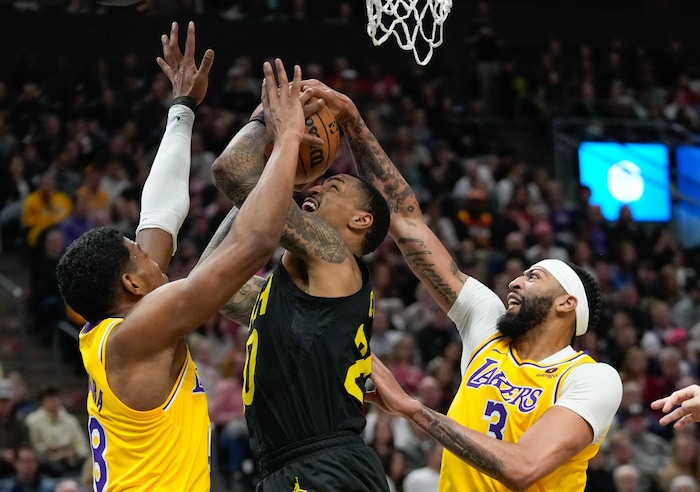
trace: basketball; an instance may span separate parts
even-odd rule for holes
[[[295,181],[296,188],[309,184],[323,175],[334,161],[340,142],[340,134],[339,127],[331,110],[324,106],[318,111],[308,116],[305,121],[306,133],[317,136],[324,141],[324,147],[312,146],[302,142],[299,149],[299,156]],[[272,151],[272,143],[266,149],[265,154],[268,158]],[[257,115],[262,108],[260,104],[255,110],[251,117]],[[309,102],[314,102],[317,98],[313,97]]]

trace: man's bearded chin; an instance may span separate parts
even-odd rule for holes
[[[517,340],[544,322],[548,314],[554,300],[554,296],[539,296],[528,299],[523,297],[518,313],[505,313],[497,320],[497,328],[499,332],[509,337],[513,340]]]

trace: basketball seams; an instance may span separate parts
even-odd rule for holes
[[[323,175],[328,169],[334,160],[340,144],[340,139],[339,130],[335,133],[331,133],[331,127],[334,123],[337,125],[335,117],[328,108],[324,108],[319,112],[314,113],[308,116],[312,121],[312,125],[306,125],[306,134],[314,126],[316,127],[317,135],[320,139],[324,140],[326,145],[322,147],[313,147],[305,143],[300,145],[297,157],[297,174],[294,182],[298,185],[311,182]],[[312,149],[321,149],[323,160],[312,169],[311,166],[312,161],[311,154]],[[265,147],[265,159],[269,158],[273,147],[273,141]],[[261,104],[252,112],[251,119],[263,109]]]

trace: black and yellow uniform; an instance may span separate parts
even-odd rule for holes
[[[365,425],[362,406],[365,391],[364,384],[371,371],[371,355],[369,346],[374,310],[374,301],[367,266],[358,260],[363,276],[363,287],[353,295],[339,298],[327,298],[308,295],[296,286],[280,261],[259,296],[251,318],[244,375],[243,399],[250,436],[251,448],[258,462],[259,473],[263,479],[257,490],[360,491],[388,491],[386,477],[376,453],[362,442],[360,434]]]

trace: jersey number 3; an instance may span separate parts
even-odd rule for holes
[[[502,402],[490,400],[487,400],[484,412],[482,418],[489,422],[487,434],[500,440],[503,440],[503,432],[507,418],[507,411],[505,406]]]

